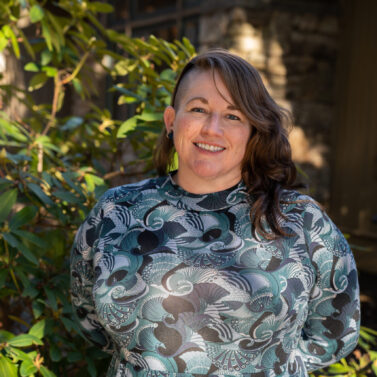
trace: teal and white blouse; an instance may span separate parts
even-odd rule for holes
[[[281,207],[286,218],[281,220],[284,230],[292,236],[271,240],[253,237],[251,229],[250,216],[250,198],[243,183],[221,192],[197,195],[184,191],[168,176],[108,190],[93,209],[77,233],[71,255],[71,276],[72,300],[78,323],[89,340],[113,354],[108,377],[191,377],[195,376],[304,377],[308,372],[328,365],[349,354],[357,343],[360,317],[359,292],[356,266],[348,245],[340,231],[311,198],[292,191],[284,191]]]

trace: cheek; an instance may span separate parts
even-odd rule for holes
[[[193,121],[188,121],[188,120],[183,118],[183,119],[178,120],[180,121],[176,123],[174,130],[174,140],[175,138],[176,147],[178,147],[183,144],[188,142],[194,137],[196,133],[198,128]]]
[[[236,147],[236,152],[239,156],[240,153],[243,156],[246,150],[249,139],[251,134],[250,130],[243,128],[238,131],[238,132],[234,134],[233,140],[234,144]]]

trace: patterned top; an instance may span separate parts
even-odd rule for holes
[[[72,249],[71,268],[72,299],[78,323],[89,340],[113,354],[107,377],[191,377],[195,376],[300,377],[307,376],[307,372],[331,364],[350,353],[356,345],[359,331],[359,290],[355,263],[347,242],[333,223],[311,198],[289,190],[284,191],[281,208],[286,218],[281,220],[282,227],[291,236],[270,240],[252,236],[250,217],[250,198],[243,183],[223,191],[199,195],[186,192],[168,176],[114,188],[106,192],[80,227]]]

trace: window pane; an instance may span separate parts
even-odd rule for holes
[[[114,7],[114,12],[113,12],[108,15],[107,22],[108,26],[113,28],[117,28],[117,26],[123,25],[129,20],[130,16],[129,12],[130,8],[129,0],[112,0],[112,4]]]
[[[199,17],[192,17],[190,18],[186,18],[183,20],[181,34],[181,38],[184,37],[188,38],[193,45],[197,48],[198,48],[198,28],[199,30],[198,21]]]
[[[200,6],[203,1],[199,0],[183,0],[183,6],[184,8],[188,8],[196,6]]]
[[[172,41],[178,38],[178,32],[176,24],[169,22],[165,22],[167,23],[152,25],[152,26],[136,28],[132,30],[132,37],[147,37],[152,34],[158,38],[162,38],[168,41]]]
[[[176,9],[176,0],[134,0],[132,3],[132,18],[135,19],[148,16],[153,16],[170,12],[174,12]]]

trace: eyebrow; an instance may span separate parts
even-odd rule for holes
[[[203,103],[206,104],[208,104],[208,100],[206,98],[198,96],[197,96],[189,99],[186,103],[186,105],[193,101],[198,100]],[[241,111],[239,107],[235,106],[236,105],[229,104],[226,109],[233,110]]]

